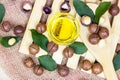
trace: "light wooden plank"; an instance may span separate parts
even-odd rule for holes
[[[30,44],[33,42],[31,35],[30,29],[35,29],[36,26],[40,20],[42,13],[42,9],[46,2],[45,0],[36,0],[34,5],[33,10],[31,14],[30,18],[28,22],[26,30],[23,38],[19,49],[19,52],[25,54],[29,54],[29,49],[28,49]],[[38,11],[38,9],[39,9],[39,10]]]

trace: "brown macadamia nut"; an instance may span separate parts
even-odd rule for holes
[[[66,47],[63,51],[63,56],[66,58],[71,58],[73,56],[74,52],[74,50],[72,48],[68,47]]]
[[[25,28],[23,26],[19,25],[15,27],[14,30],[14,34],[17,36],[21,36],[21,38],[24,34]]]
[[[108,29],[104,27],[100,27],[100,29],[98,33],[100,37],[100,38],[104,39],[108,37],[109,35],[109,30]]]
[[[9,21],[3,21],[2,25],[1,26],[2,31],[9,32],[11,30],[12,26]]]
[[[100,39],[101,38],[97,35],[99,34],[94,33],[90,35],[88,39],[90,43],[95,45],[95,44],[99,43]]]
[[[24,61],[24,65],[28,68],[32,68],[34,65],[35,64],[32,58],[30,57],[26,58]]]
[[[111,6],[109,10],[109,12],[112,16],[116,16],[119,12],[120,8],[119,10],[119,7],[115,4]]]
[[[36,75],[41,76],[43,74],[44,70],[40,65],[35,65],[33,69],[33,71]]]
[[[96,74],[100,74],[103,70],[103,68],[101,64],[99,63],[94,63],[92,67],[92,73]]]
[[[58,67],[57,71],[60,76],[63,77],[67,76],[69,73],[70,72],[68,67],[61,65],[59,66]]]
[[[50,53],[53,53],[57,51],[59,46],[55,43],[52,41],[48,43],[47,48]]]
[[[29,46],[29,50],[30,54],[35,55],[39,52],[40,49],[39,46],[33,43]]]
[[[89,32],[92,33],[97,33],[99,30],[99,26],[96,24],[90,24],[89,28]]]
[[[39,23],[36,27],[37,32],[40,33],[44,33],[45,32],[47,27],[46,28],[46,24],[42,23]]]
[[[86,70],[90,70],[92,66],[92,63],[88,60],[83,60],[82,64],[81,65],[82,69],[88,71]]]

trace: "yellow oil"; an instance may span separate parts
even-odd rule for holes
[[[78,27],[80,27],[76,19],[71,15],[67,13],[58,13],[58,15],[57,13],[49,23],[48,26],[48,30],[47,28],[48,32],[48,35],[52,41],[53,41],[58,44],[65,45],[69,44],[76,40],[79,35],[80,31],[80,28]]]

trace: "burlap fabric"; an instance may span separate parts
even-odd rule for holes
[[[33,70],[31,69],[26,68],[23,64],[23,59],[28,56],[31,56],[34,60],[36,63],[37,64],[38,64],[37,60],[38,59],[33,56],[29,55],[25,55],[18,52],[19,47],[20,45],[20,41],[18,44],[13,47],[9,48],[5,48],[0,45],[0,66],[10,79],[11,80],[104,80],[104,79],[97,77],[96,76],[92,74],[88,74],[79,70],[70,70],[70,74],[66,77],[60,77],[56,71],[50,72],[45,70],[43,75],[42,76],[38,76],[34,75]],[[4,20],[6,20],[10,21],[14,28],[17,25],[23,25],[25,27],[26,25],[30,14],[24,13],[21,11],[21,3],[26,0],[0,0],[0,3],[3,3],[6,9],[6,12]],[[0,36],[3,36],[14,35],[12,29],[10,32],[6,33],[1,30],[0,31]],[[34,0],[28,0],[30,1],[34,3]],[[119,70],[117,73],[119,74]],[[120,78],[119,75],[118,77]]]

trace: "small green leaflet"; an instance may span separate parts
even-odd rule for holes
[[[0,3],[0,24],[2,22],[3,18],[5,15],[5,9],[4,5]]]
[[[120,69],[120,53],[119,51],[115,57],[114,56],[113,64],[116,71],[119,69]]]
[[[5,47],[8,48],[8,47],[12,47],[13,46],[21,40],[21,37],[9,36],[5,37],[0,38],[0,44]],[[16,41],[13,45],[9,45],[9,43],[8,43],[10,39],[12,39],[13,37]]]
[[[76,55],[77,54],[81,54],[85,53],[88,49],[87,48],[84,44],[85,43],[79,42],[75,42],[71,44],[70,43],[69,47],[73,48]]]
[[[42,55],[44,56],[40,56],[39,55],[38,60],[41,66],[45,68],[45,69],[49,71],[54,71],[57,67],[57,66],[56,62],[52,59],[53,58],[47,55]]]
[[[33,29],[31,30],[33,42],[38,45],[44,50],[47,52],[48,52],[47,46],[48,42],[48,41],[47,37],[42,34],[39,33],[35,30]]]
[[[94,22],[98,24],[101,16],[110,8],[111,2],[104,2],[100,3],[100,4],[97,8],[95,13],[95,17]]]
[[[82,16],[86,15],[90,17],[91,17],[92,21],[94,20],[94,14],[92,10],[93,9],[88,8],[90,7],[86,5],[86,3],[80,0],[73,0],[73,4],[76,11],[79,15],[80,16]]]

